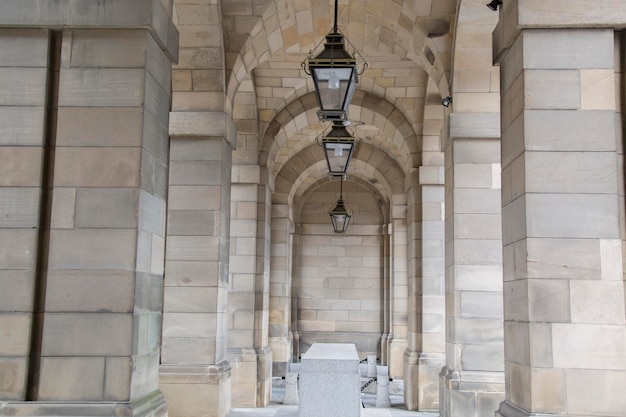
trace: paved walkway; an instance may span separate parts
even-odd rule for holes
[[[271,403],[267,407],[261,408],[235,408],[230,411],[227,417],[298,417],[298,405],[283,405],[282,400],[284,393],[284,388],[273,388]],[[362,401],[365,407],[362,411],[361,417],[438,417],[439,413],[434,413],[414,412],[408,411],[404,405],[402,396],[390,395],[391,404],[391,408],[375,408],[375,395],[370,393],[362,393]],[[340,416],[318,416],[321,417],[342,417]]]

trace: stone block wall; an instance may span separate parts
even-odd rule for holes
[[[36,283],[39,251],[38,242],[43,224],[41,217],[45,188],[44,172],[46,119],[49,105],[46,94],[51,63],[49,59],[50,33],[46,30],[0,29],[0,133],[0,213],[0,273],[0,333],[4,336],[0,347],[0,393],[0,398],[12,400],[25,400],[28,376],[31,333],[35,306],[34,291]]]

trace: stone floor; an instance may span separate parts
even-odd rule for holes
[[[403,403],[403,397],[400,395],[390,395],[391,407],[387,408],[375,408],[375,393],[364,392],[361,397],[363,405],[361,416],[364,417],[438,417],[439,413],[412,412],[407,410]],[[282,401],[284,394],[284,389],[280,387],[274,386],[272,393],[271,403],[265,408],[235,408],[230,411],[227,417],[298,417],[298,405],[283,405]],[[321,417],[342,417],[340,416],[318,416]]]

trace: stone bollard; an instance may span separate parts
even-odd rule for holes
[[[368,355],[367,358],[367,377],[375,377],[377,374],[376,355]]]
[[[388,373],[388,368],[385,366],[378,366],[377,373],[377,384],[376,399],[375,403],[376,407],[387,408],[391,406],[389,389],[389,385],[390,379]]]
[[[285,388],[285,392],[283,402],[283,404],[288,405],[297,405],[299,402],[297,382],[298,382],[298,373],[294,372],[288,372],[285,377],[285,381],[286,383]]]

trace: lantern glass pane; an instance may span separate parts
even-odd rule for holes
[[[345,223],[347,218],[345,215],[335,215],[331,216],[333,224],[333,228],[335,232],[343,232],[344,230]]]
[[[317,68],[311,68],[315,73],[315,77],[317,81],[316,88],[319,94],[321,110],[346,110],[352,96],[356,83],[355,72],[353,68]]]
[[[321,68],[318,67],[314,68],[316,72],[318,79],[324,88],[323,81],[327,81],[334,75],[338,77],[341,81],[347,81],[351,78],[353,69],[351,67],[341,68],[336,67],[326,68]]]
[[[324,146],[329,170],[332,173],[345,173],[350,159],[354,144],[355,143],[350,143],[324,142]]]
[[[351,216],[346,215],[337,214],[329,216],[331,217],[333,229],[335,233],[345,233],[349,224],[351,217]]]

